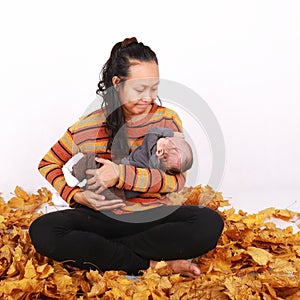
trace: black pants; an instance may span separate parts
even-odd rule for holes
[[[116,219],[110,216],[115,216],[112,212],[106,213],[98,212],[83,206],[79,206],[75,208],[49,213],[41,216],[31,224],[29,231],[32,242],[38,252],[57,261],[63,261],[83,269],[97,269],[101,271],[112,270],[123,270],[130,274],[138,274],[139,270],[144,270],[148,268],[150,259],[159,261],[163,260],[186,259],[202,255],[215,247],[223,229],[223,221],[220,215],[215,211],[206,207],[190,206],[164,206],[149,210],[120,216]]]

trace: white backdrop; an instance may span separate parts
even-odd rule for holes
[[[29,0],[0,3],[0,18],[1,38],[0,57],[1,107],[0,130],[1,151],[0,162],[0,189],[7,198],[17,184],[30,192],[35,192],[41,186],[49,186],[37,171],[38,162],[45,153],[70,125],[78,119],[94,99],[100,70],[106,60],[113,45],[124,38],[135,36],[156,51],[159,60],[161,78],[178,82],[190,88],[206,101],[218,120],[224,136],[226,149],[226,167],[222,181],[218,188],[236,207],[250,211],[272,206],[295,209],[300,208],[300,142],[299,138],[300,128],[300,1],[253,0],[249,1],[162,1],[154,0],[150,2],[132,1],[34,1]],[[201,131],[192,129],[190,119],[182,112],[184,126],[195,143],[201,171],[197,178],[198,184],[206,184],[210,172],[211,154],[207,139]]]

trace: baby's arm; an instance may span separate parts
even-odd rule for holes
[[[173,129],[154,126],[150,128],[144,137],[142,144],[138,148],[133,151],[126,157],[121,159],[121,164],[130,165],[132,165],[139,168],[146,168],[150,167],[149,162],[150,164],[150,159],[153,153],[151,152],[153,147],[156,143],[158,139],[168,137],[174,137],[174,133]]]
[[[174,136],[174,132],[171,128],[167,128],[154,126],[155,127],[151,127],[146,135],[149,134],[154,134],[158,136],[159,137],[172,137]]]

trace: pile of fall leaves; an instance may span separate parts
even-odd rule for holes
[[[14,196],[6,203],[0,196],[0,230],[1,234],[0,247],[0,299],[9,299],[13,300],[24,299],[134,299],[138,300],[153,299],[202,299],[225,300],[229,299],[240,300],[277,300],[282,299],[293,300],[300,299],[300,232],[294,233],[291,226],[280,230],[269,218],[277,218],[292,222],[297,222],[300,215],[292,211],[273,208],[266,209],[255,214],[251,214],[241,211],[235,211],[223,197],[208,186],[204,187],[200,186],[186,188],[180,193],[171,193],[171,199],[174,204],[192,205],[190,204],[205,205],[216,210],[222,215],[225,225],[223,233],[216,248],[192,261],[198,265],[202,272],[202,277],[195,279],[188,278],[177,274],[173,274],[164,262],[159,262],[156,267],[141,271],[141,276],[134,277],[126,277],[123,271],[109,271],[102,273],[96,270],[90,271],[64,268],[62,264],[42,256],[36,252],[31,243],[27,230],[31,222],[42,213],[37,210],[43,205],[51,205],[52,194],[45,188],[38,190],[37,194],[29,194],[17,186],[14,192]]]

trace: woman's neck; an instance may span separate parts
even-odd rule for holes
[[[139,121],[144,118],[144,117],[148,115],[152,108],[152,105],[148,105],[150,106],[146,109],[144,113],[137,115],[132,114],[125,112],[124,111],[125,115],[125,122],[128,123],[134,123]]]

